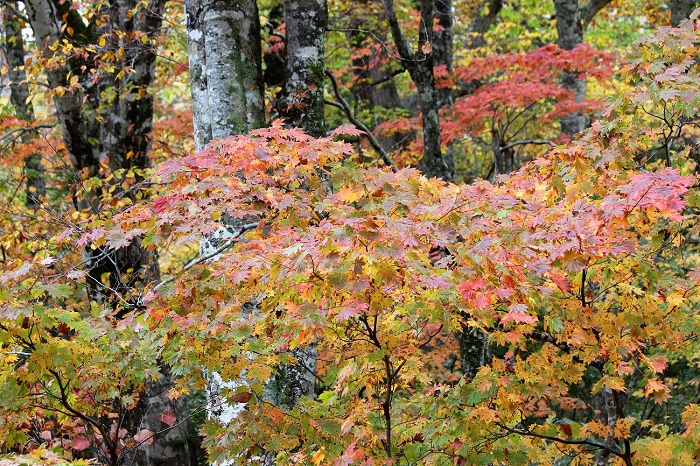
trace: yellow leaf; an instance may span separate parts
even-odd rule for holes
[[[325,458],[325,454],[321,451],[320,450],[313,454],[311,459],[311,463],[315,465],[321,464],[321,463]]]
[[[634,419],[628,417],[626,418],[620,419],[616,421],[615,428],[614,437],[619,440],[629,438],[630,434],[630,428],[634,423]]]

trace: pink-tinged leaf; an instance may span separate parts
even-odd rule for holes
[[[266,149],[262,147],[259,146],[254,148],[254,154],[261,160],[265,161],[269,161],[270,157]]]
[[[74,437],[73,440],[73,449],[77,451],[81,451],[86,449],[90,447],[91,445],[91,440],[85,437]]]
[[[480,278],[476,280],[470,281],[466,281],[459,285],[459,290],[462,294],[465,299],[469,299],[465,296],[474,296],[470,294],[481,289],[485,286],[484,280]]]
[[[668,361],[666,357],[662,355],[658,355],[650,358],[646,361],[649,367],[656,373],[663,373],[667,367]]]
[[[160,198],[155,201],[154,202],[153,206],[154,210],[160,213],[167,209],[168,200],[165,198]]]
[[[85,246],[90,238],[90,234],[86,233],[82,235],[76,243],[76,246],[81,247]]]
[[[688,272],[687,276],[688,278],[697,282],[700,282],[700,268],[693,268]]]
[[[358,301],[352,301],[346,303],[337,315],[338,320],[346,320],[354,317],[358,314],[367,309],[368,307],[367,303]]]
[[[114,229],[109,232],[109,236],[106,245],[110,248],[115,250],[120,249],[126,246],[131,243],[131,238],[124,232],[119,229]]]
[[[517,324],[521,324],[533,323],[537,321],[537,319],[531,315],[527,314],[528,308],[526,304],[520,304],[516,303],[509,306],[509,311],[501,319],[501,323],[504,324],[508,322],[513,322]]]
[[[33,266],[33,264],[29,262],[26,262],[17,269],[15,271],[9,272],[0,276],[0,283],[4,284],[11,280],[16,279],[25,275],[30,271]]]
[[[72,228],[67,228],[69,229],[65,229],[56,239],[56,242],[59,243],[72,234],[73,230]]]
[[[172,427],[175,423],[178,420],[172,411],[166,411],[159,416],[159,419],[164,423],[170,427]]]
[[[39,437],[47,441],[51,441],[52,439],[52,435],[51,431],[47,430],[40,432]]]
[[[72,280],[76,280],[81,279],[86,276],[86,272],[82,270],[71,270],[66,274],[67,278],[71,279]]]
[[[147,445],[151,445],[154,441],[154,437],[153,432],[147,429],[143,429],[138,432],[138,433],[134,435],[134,441],[138,442],[139,443],[143,443]]]
[[[54,263],[58,260],[54,257],[48,257],[40,261],[40,264],[43,265],[49,265]]]
[[[144,305],[148,305],[154,298],[155,300],[156,295],[153,291],[149,291],[143,298],[142,302]]]
[[[491,304],[491,300],[490,295],[487,295],[483,293],[478,293],[473,302],[473,305],[477,308],[483,309],[488,308]]]
[[[343,135],[360,137],[366,133],[358,129],[354,125],[345,124],[335,129],[331,132],[331,136]]]
[[[549,275],[552,280],[563,293],[569,293],[571,290],[571,284],[563,276],[549,271]]]

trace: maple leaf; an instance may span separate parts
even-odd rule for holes
[[[349,301],[351,302],[346,302],[336,316],[338,320],[346,320],[352,318],[361,313],[369,308],[368,304],[364,302],[358,301]]]
[[[354,125],[344,124],[331,131],[331,136],[340,136],[342,135],[358,137],[364,136],[365,132],[357,128]]]
[[[562,276],[553,272],[549,272],[548,274],[552,280],[563,293],[571,293],[571,284]]]
[[[500,322],[503,324],[510,322],[513,322],[517,324],[525,324],[537,322],[537,318],[528,314],[527,315],[528,307],[526,304],[516,303],[509,306],[508,311],[505,315],[501,317]]]
[[[154,441],[154,437],[153,432],[147,429],[143,429],[136,433],[133,437],[135,441],[139,443],[143,443],[147,445],[151,445]]]
[[[82,437],[78,436],[73,438],[72,443],[73,449],[77,451],[81,451],[86,449],[90,447],[91,445],[91,441],[90,439],[86,437]]]
[[[158,416],[161,421],[170,427],[174,425],[177,420],[177,419],[173,412],[171,411],[165,411]]]

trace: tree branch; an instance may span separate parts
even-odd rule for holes
[[[241,237],[246,231],[256,227],[259,223],[250,223],[242,226],[236,234],[228,239],[228,240],[211,253],[194,259],[184,266],[181,273],[186,271],[197,265],[210,259],[216,256],[235,244],[237,239]],[[158,283],[152,290],[156,291],[163,286],[175,280],[177,276],[174,275]]]
[[[503,6],[503,0],[485,0],[483,5],[479,9],[468,30],[470,36],[467,43],[467,49],[473,49],[486,45],[484,35],[490,28],[495,21]],[[485,7],[489,8],[487,14],[481,16],[481,12]]]
[[[527,140],[519,140],[501,147],[501,150],[504,151],[520,145],[532,144],[533,145],[549,145],[552,147],[556,147],[556,145],[553,141],[549,140],[537,140],[529,139]]]
[[[396,16],[395,9],[394,0],[381,0],[386,10],[385,17],[389,25],[396,47],[402,60],[406,61],[406,66],[413,66],[412,62],[416,61],[415,55],[408,41],[403,32]]]
[[[364,132],[366,137],[372,146],[377,152],[384,163],[391,167],[392,171],[397,172],[398,168],[373,134],[363,123],[354,116],[348,102],[342,97],[336,80],[332,73],[328,70],[323,71],[331,82],[333,90],[338,102],[328,100],[324,100],[325,103],[340,109],[344,112],[349,121],[358,129]]]
[[[626,458],[624,454],[612,448],[607,447],[606,445],[588,440],[580,439],[563,439],[558,437],[541,434],[526,430],[511,428],[501,423],[495,422],[496,425],[510,433],[520,435],[533,437],[553,441],[559,443],[570,445],[585,445],[594,447],[615,455],[626,461]]]
[[[594,18],[598,12],[608,5],[612,0],[590,0],[587,4],[580,9],[581,21],[583,29],[585,30],[589,24]]]
[[[29,18],[25,15],[20,12],[10,1],[6,0],[0,0],[0,3],[10,10],[11,10],[13,14],[15,17],[20,19],[26,23],[29,23]]]

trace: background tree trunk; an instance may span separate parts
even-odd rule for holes
[[[26,72],[23,67],[25,63],[25,52],[21,21],[17,14],[17,2],[9,2],[8,6],[2,10],[5,39],[3,47],[9,70],[8,75],[10,82],[10,100],[16,112],[18,118],[32,124],[35,119],[32,104],[27,102],[29,95]],[[30,208],[39,206],[41,198],[46,194],[46,185],[43,166],[41,162],[41,153],[32,153],[24,159],[24,173],[26,178],[25,205]],[[25,132],[22,137],[22,142],[27,142],[32,135]]]
[[[211,140],[242,134],[265,125],[264,88],[260,39],[260,25],[256,0],[242,0],[234,2],[224,2],[216,0],[185,0],[190,77],[196,151],[202,151]],[[227,404],[220,396],[222,388],[234,389],[243,382],[234,380],[223,380],[218,373],[205,374],[208,380],[206,391],[208,417],[226,425],[232,421],[244,407],[245,403]],[[200,255],[209,255],[233,234],[239,230],[243,221],[239,219],[227,219],[227,226],[200,242]],[[216,463],[220,466],[232,463]],[[264,457],[263,462],[267,462],[270,458]],[[252,309],[256,303],[250,303]]]
[[[406,38],[398,21],[393,0],[382,0],[386,11],[386,17],[395,45],[404,65],[407,69],[418,91],[422,122],[424,151],[423,156],[418,165],[418,169],[428,177],[438,177],[450,182],[454,177],[454,160],[447,154],[442,153],[441,145],[440,124],[438,115],[439,101],[437,90],[435,86],[434,67],[434,58],[431,48],[433,37],[434,0],[420,0],[421,14],[419,30],[418,50],[414,51]]]
[[[98,177],[101,158],[106,159],[111,170],[148,168],[153,118],[153,98],[148,91],[154,83],[156,54],[139,40],[129,42],[117,32],[144,32],[149,38],[159,34],[165,5],[165,0],[153,0],[144,8],[139,8],[139,0],[123,0],[111,2],[99,12],[110,20],[98,27],[94,22],[86,23],[77,10],[71,8],[71,3],[59,0],[25,0],[25,4],[37,44],[50,44],[67,37],[66,23],[73,30],[69,40],[82,44],[95,44],[99,36],[106,37],[106,47],[123,48],[126,63],[131,70],[119,81],[116,72],[106,72],[96,81],[91,80],[87,70],[94,66],[89,59],[73,57],[59,66],[45,69],[50,88],[69,87],[68,72],[78,76],[81,88],[53,96],[63,138],[73,167],[75,183],[81,183],[81,173]],[[114,251],[105,248],[85,249],[88,272],[87,290],[90,300],[116,306],[120,303],[136,305],[139,296],[132,295],[132,288],[138,284],[157,280],[159,273],[156,255],[141,247],[140,241],[135,241],[128,246]],[[186,422],[156,438],[151,446],[142,445],[139,450],[127,453],[125,460],[132,465],[190,465],[190,456],[186,436]],[[176,412],[179,419],[183,417],[175,403],[168,399],[166,387],[170,384],[169,371],[163,366],[161,378],[150,385],[146,393],[141,395],[138,405],[128,416],[124,425],[132,434],[148,425],[154,432],[163,429],[158,416],[166,409]],[[98,192],[76,200],[76,208],[99,213],[103,208]],[[109,274],[109,287],[102,283],[103,274]],[[52,52],[46,47],[44,54],[49,57]],[[127,10],[136,11],[133,15],[126,15]],[[136,182],[143,181],[137,173]],[[123,189],[117,184],[117,194]],[[133,197],[136,193],[125,194]]]
[[[185,0],[191,88],[193,105],[196,150],[201,151],[210,140],[241,134],[264,125],[264,88],[261,63],[260,26],[256,0],[242,0],[234,2],[224,2],[216,0]]]
[[[670,4],[671,16],[671,27],[677,27],[684,20],[686,20],[699,4],[696,0],[671,0]]]
[[[301,127],[310,135],[317,137],[325,137],[324,100],[323,92],[324,84],[324,40],[327,21],[327,8],[325,0],[284,0],[284,14],[286,26],[286,67],[284,97],[280,114],[292,126]]]
[[[585,29],[599,11],[607,5],[612,0],[590,0],[584,7],[579,7],[579,0],[554,0],[555,13],[558,36],[558,44],[562,49],[571,50],[583,42],[583,37]],[[577,102],[586,98],[586,81],[579,78],[579,73],[574,71],[563,74],[562,84],[565,89],[575,94]],[[585,116],[578,113],[573,113],[560,119],[563,134],[571,136],[585,129],[587,124]]]
[[[578,45],[583,42],[583,28],[578,0],[554,0],[559,47],[566,50],[572,50]],[[586,92],[585,85],[585,80],[579,79],[579,73],[575,71],[564,73],[562,79],[562,85],[566,90],[574,93],[577,101],[584,99]],[[586,120],[585,116],[578,113],[572,113],[561,118],[561,129],[563,134],[571,136],[583,130],[586,126]]]

